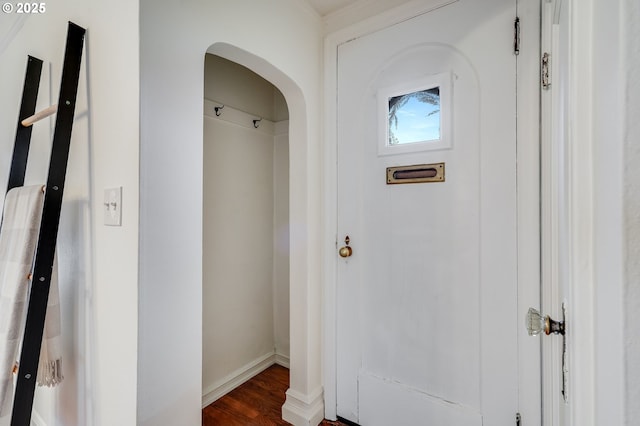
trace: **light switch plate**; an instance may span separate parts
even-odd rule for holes
[[[103,206],[104,214],[104,224],[110,226],[121,226],[122,218],[122,186],[117,188],[104,189],[104,202]]]

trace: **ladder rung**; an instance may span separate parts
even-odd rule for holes
[[[58,106],[57,104],[54,104],[42,110],[37,112],[31,116],[26,118],[21,121],[22,126],[27,127],[31,126],[38,121],[39,121],[56,113]]]

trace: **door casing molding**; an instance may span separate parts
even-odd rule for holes
[[[624,424],[624,383],[623,284],[624,265],[623,260],[623,159],[625,107],[625,85],[623,73],[626,58],[623,51],[625,42],[625,0],[564,0],[569,14],[568,96],[567,179],[568,183],[569,285],[567,327],[569,371],[569,401],[565,425],[595,426],[601,424]]]
[[[540,311],[556,319],[562,318],[563,290],[566,286],[568,236],[566,218],[568,217],[566,191],[568,182],[566,172],[566,157],[564,153],[567,148],[564,131],[563,112],[566,106],[565,83],[564,78],[567,67],[567,60],[561,57],[562,38],[567,29],[561,27],[565,24],[559,20],[562,0],[547,0],[542,2],[542,10],[541,55],[547,54],[550,59],[548,73],[553,80],[548,88],[540,88],[541,108],[541,133],[540,137],[541,167],[541,300]],[[542,344],[542,425],[559,425],[562,409],[562,374],[562,339],[557,336],[544,336]]]

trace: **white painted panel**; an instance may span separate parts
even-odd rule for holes
[[[403,424],[401,418],[420,419],[420,425],[482,426],[483,422],[480,413],[451,401],[444,400],[399,382],[391,382],[382,378],[368,374],[360,374],[359,381],[362,391],[360,397],[360,409],[363,414],[360,418],[360,424],[370,426],[386,426],[396,424]]]
[[[338,70],[338,244],[349,234],[354,255],[338,263],[338,415],[359,422],[369,421],[387,410],[380,404],[367,404],[364,399],[374,385],[357,379],[363,375],[379,377],[387,384],[397,383],[483,414],[489,424],[503,424],[514,420],[517,406],[517,312],[515,62],[511,47],[515,1],[496,1],[480,4],[462,1],[346,43],[339,47]],[[378,132],[376,95],[380,88],[450,71],[452,78],[453,143],[451,149],[380,157],[377,153]],[[385,185],[385,170],[387,166],[436,163],[446,162],[446,182],[437,184]],[[401,424],[417,424],[423,421],[418,408],[405,410],[395,420]],[[394,406],[403,402],[394,398],[384,405]]]
[[[453,104],[456,118],[465,125],[456,129],[455,149],[422,154],[403,154],[391,158],[377,155],[377,127],[368,125],[375,122],[377,115],[377,101],[361,104],[361,98],[344,99],[344,107],[363,111],[363,127],[353,126],[352,140],[359,142],[365,164],[360,178],[364,184],[360,195],[361,211],[370,212],[357,228],[364,234],[352,240],[357,244],[360,263],[362,312],[365,329],[377,331],[362,338],[362,368],[450,400],[461,401],[471,406],[479,406],[480,370],[480,276],[478,252],[480,242],[479,225],[480,213],[479,194],[478,91],[475,75],[466,60],[449,47],[425,46],[405,53],[386,66],[366,90],[375,93],[393,79],[406,80],[418,73],[434,75],[450,69],[456,74]],[[429,163],[443,161],[446,165],[446,182],[439,184],[387,185],[385,179],[386,166]],[[351,60],[361,61],[359,55]]]

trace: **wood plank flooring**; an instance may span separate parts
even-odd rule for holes
[[[281,408],[285,401],[285,393],[288,388],[289,380],[289,370],[279,365],[274,365],[203,409],[202,414],[202,426],[289,426],[289,423],[281,419]],[[347,426],[343,423],[324,420],[320,425],[327,426]]]

